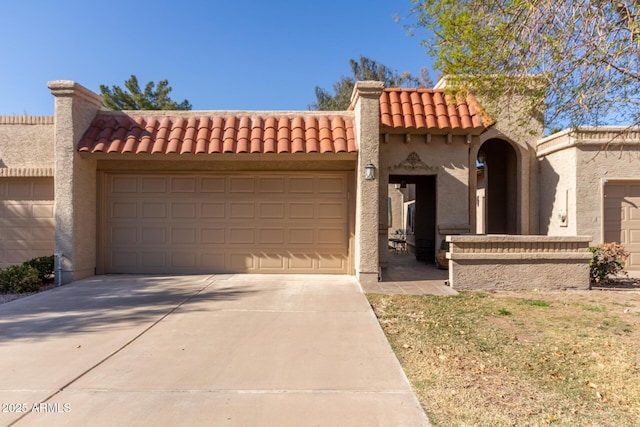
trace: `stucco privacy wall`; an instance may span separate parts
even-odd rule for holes
[[[538,156],[542,165],[540,179],[540,183],[549,185],[543,195],[543,209],[553,217],[545,219],[552,223],[558,221],[557,215],[563,208],[564,201],[562,197],[551,198],[550,193],[561,193],[563,182],[569,187],[570,200],[568,216],[569,226],[565,234],[557,225],[544,230],[549,234],[567,235],[576,234],[592,236],[592,243],[602,243],[602,205],[604,180],[617,180],[640,179],[640,130],[632,131],[624,137],[617,137],[622,128],[581,128],[575,131],[565,131],[540,140],[538,144]],[[541,224],[546,221],[541,216]],[[553,186],[554,181],[560,183]],[[604,146],[609,143],[608,149]]]
[[[96,161],[92,159],[81,159],[77,149],[78,142],[102,105],[101,97],[75,82],[58,80],[49,82],[48,86],[55,98],[55,168],[56,172],[55,183],[55,243],[56,253],[60,254],[62,267],[61,282],[66,283],[96,274]]]
[[[54,118],[49,116],[0,116],[0,177],[7,176],[53,176],[54,158]]]

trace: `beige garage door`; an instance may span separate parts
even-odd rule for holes
[[[181,273],[204,272],[277,273],[348,273],[348,240],[347,176],[343,173],[295,174],[157,175],[124,174],[106,174],[105,270],[110,273]]]
[[[636,271],[640,272],[640,182],[610,183],[605,184],[604,199],[604,242],[618,242],[624,245],[631,254],[627,262],[626,269],[629,271]]]
[[[53,178],[0,178],[0,268],[21,263],[34,257],[53,255],[54,249],[54,217],[53,213],[54,193],[54,187]]]

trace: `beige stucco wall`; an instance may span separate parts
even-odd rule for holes
[[[431,135],[430,141],[426,142],[426,135],[412,135],[411,142],[406,143],[406,138],[404,134],[391,134],[380,136],[380,201],[379,210],[384,232],[380,234],[379,245],[382,249],[388,246],[387,226],[387,202],[389,175],[436,175],[436,249],[446,235],[438,234],[437,227],[469,226],[468,165],[468,154],[469,146],[464,135],[453,136],[448,144],[446,135]],[[411,153],[416,153],[424,164],[414,168],[396,167],[404,162]],[[381,264],[385,265],[390,255],[387,250],[381,250]]]
[[[380,162],[379,133],[379,100],[384,86],[383,82],[367,81],[356,82],[351,102],[354,107],[356,140],[358,144],[358,158],[356,172],[356,206],[354,262],[356,276],[360,282],[376,282],[379,276],[380,232],[387,233],[385,209],[384,223],[380,222],[379,206],[380,200],[379,187],[386,187],[388,181],[383,180],[383,168]],[[375,168],[375,179],[371,180],[364,179],[365,167],[369,163]],[[386,238],[382,252],[386,252]],[[385,206],[386,210],[386,188],[385,191]]]
[[[60,279],[63,284],[96,274],[96,160],[81,158],[77,150],[77,144],[102,105],[101,97],[73,81],[51,81],[48,86],[55,98],[55,172],[55,218],[56,222],[55,239],[56,253],[61,254],[62,273]]]
[[[454,289],[492,290],[577,289],[588,289],[590,285],[589,262],[592,256],[588,249],[589,236],[525,236],[503,235],[483,235],[479,236],[447,236],[450,246],[447,256],[449,260],[449,282]]]
[[[603,180],[617,180],[640,179],[640,131],[634,131],[623,139],[613,139],[622,128],[582,128],[575,131],[565,131],[541,140],[538,144],[538,154],[541,164],[541,200],[546,202],[541,206],[551,213],[551,225],[548,229],[548,234],[571,235],[576,234],[593,236],[593,243],[602,243],[602,197]],[[558,225],[557,213],[561,211],[563,202],[562,191],[569,188],[569,209],[568,226],[565,233]],[[607,143],[611,143],[607,149],[603,149]]]
[[[495,124],[486,132],[474,139],[469,155],[470,159],[470,199],[475,199],[476,184],[473,179],[475,172],[475,160],[483,143],[493,138],[502,139],[512,145],[517,154],[519,179],[517,185],[517,194],[518,198],[517,215],[519,219],[518,234],[539,234],[538,226],[539,222],[537,202],[539,197],[538,166],[536,155],[536,143],[544,134],[543,114],[541,109],[522,108],[527,102],[527,94],[512,95],[503,99],[491,100],[472,90],[476,98],[490,116],[495,120]],[[451,77],[445,76],[436,84],[436,88],[447,88]],[[472,229],[475,229],[476,208],[474,203],[471,204]],[[541,84],[533,75],[530,80],[532,86]]]
[[[577,187],[577,152],[575,148],[571,148],[552,152],[539,157],[539,180],[541,190],[539,200],[540,222],[540,234],[566,236],[578,234],[577,221],[576,193]],[[541,141],[542,146],[548,143],[559,142],[552,139],[546,139]],[[562,221],[562,215],[566,215],[566,221]]]
[[[26,176],[30,175],[41,176],[52,176],[54,161],[54,118],[47,116],[0,116],[0,176]]]

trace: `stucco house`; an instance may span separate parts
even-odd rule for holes
[[[446,235],[473,234],[572,236],[589,235],[593,244],[617,239],[633,252],[629,269],[640,272],[640,223],[635,222],[640,194],[640,168],[636,163],[640,134],[627,140],[617,153],[597,151],[612,130],[586,129],[543,137],[543,125],[533,117],[526,127],[500,115],[490,118],[472,95],[454,96],[441,89],[388,89],[379,82],[357,82],[349,111],[328,112],[240,111],[106,111],[98,95],[72,81],[53,81],[48,84],[55,101],[55,117],[0,117],[0,267],[55,252],[60,259],[58,275],[63,283],[100,273],[318,273],[355,275],[360,281],[378,281],[380,268],[394,261],[389,248],[389,230],[394,228],[390,199],[397,200],[396,187],[411,186],[411,247],[417,257],[431,262]]]

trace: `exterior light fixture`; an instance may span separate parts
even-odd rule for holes
[[[370,162],[364,166],[365,171],[364,176],[365,181],[366,180],[374,180],[375,178],[375,166]]]

